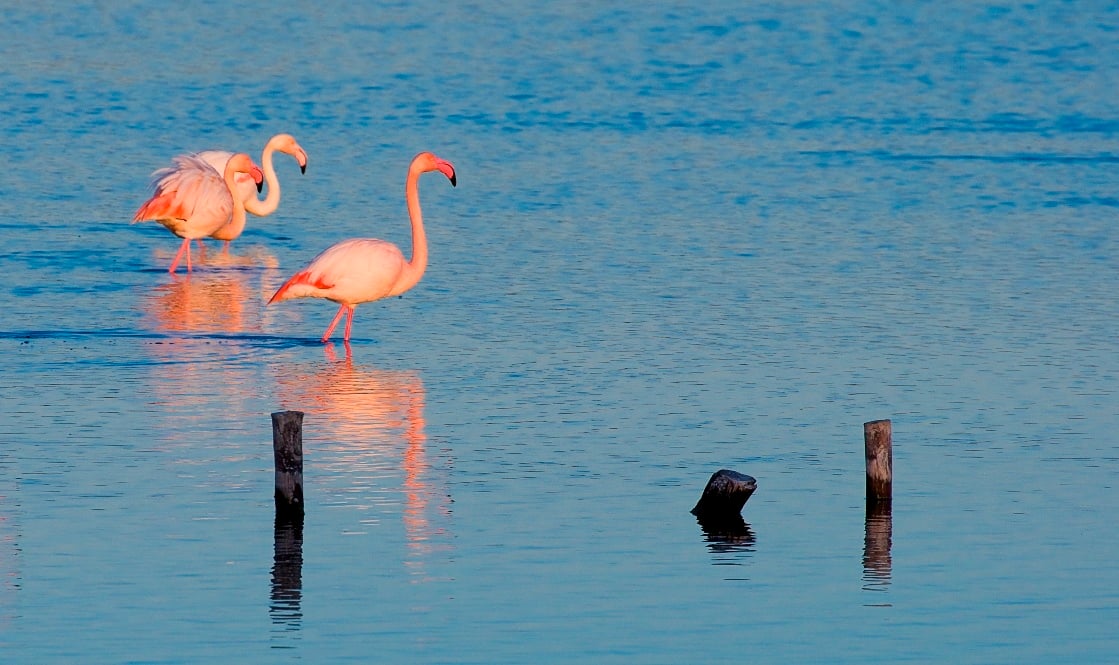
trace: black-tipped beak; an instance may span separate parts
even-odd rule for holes
[[[301,174],[305,174],[306,172],[306,165],[302,165],[300,166],[301,172]]]
[[[256,188],[258,193],[262,192],[263,186],[263,181],[256,183]]]
[[[451,183],[453,187],[457,187],[457,174],[452,174],[450,178],[450,183]]]

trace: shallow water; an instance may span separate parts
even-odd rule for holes
[[[904,8],[859,1],[821,9],[794,3],[519,8],[485,4],[409,3],[314,16],[291,2],[260,9],[126,5],[8,10],[0,70],[6,169],[0,173],[2,403],[7,414],[0,431],[0,660],[19,662],[685,662],[711,660],[882,662],[1107,662],[1119,651],[1114,482],[1119,461],[1116,153],[1116,11],[1107,5],[944,5]],[[254,152],[280,131],[293,133],[310,155],[307,175],[278,155],[284,202],[223,254],[215,243],[192,275],[165,272],[178,242],[159,225],[126,223],[145,196],[148,174],[182,151],[221,147]],[[351,345],[317,343],[335,308],[319,300],[263,305],[282,280],[332,241],[365,234],[409,245],[402,183],[409,158],[428,149],[456,164],[458,188],[434,174],[420,182],[432,260],[423,282],[402,298],[358,307]],[[301,535],[274,522],[269,412],[304,410],[306,521]],[[881,417],[894,421],[895,499],[889,517],[865,513],[861,423]],[[706,530],[689,513],[711,472],[725,466],[759,479],[738,530]]]

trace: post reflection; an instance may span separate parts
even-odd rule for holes
[[[303,528],[304,516],[278,513],[275,520],[274,555],[272,574],[271,600],[269,612],[273,622],[277,627],[287,630],[297,631],[301,628],[302,618],[301,604],[302,596]]]
[[[865,538],[864,542],[863,571],[864,590],[885,591],[891,583],[892,569],[891,547],[892,543],[892,509],[890,501],[867,501],[866,506]]]
[[[341,491],[358,502],[365,488],[370,496],[380,493],[386,483],[399,482],[402,520],[406,537],[407,555],[403,564],[415,582],[430,581],[427,565],[431,558],[450,549],[448,524],[451,513],[445,478],[431,462],[425,431],[425,389],[420,376],[415,371],[378,369],[355,362],[350,344],[343,344],[344,356],[340,359],[338,350],[332,343],[324,346],[325,361],[302,369],[285,366],[283,373],[277,376],[283,408],[305,411],[316,441],[315,462],[318,472],[332,475],[348,485]],[[370,481],[369,488],[360,485]]]
[[[755,550],[756,536],[749,524],[744,521],[741,514],[730,516],[705,516],[697,517],[697,521],[702,529],[705,541],[710,552],[715,555],[714,564],[733,564]]]

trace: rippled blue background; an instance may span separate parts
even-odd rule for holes
[[[284,1],[262,5],[109,3],[4,7],[0,58],[0,275],[0,401],[0,661],[43,663],[346,662],[516,663],[750,662],[1108,662],[1119,652],[1116,493],[1119,370],[1116,163],[1119,11],[1108,3],[695,3],[391,3],[312,6]],[[282,207],[190,276],[165,273],[178,242],[159,226],[126,223],[145,196],[149,173],[180,152],[217,147],[254,153],[276,132],[294,133],[311,158],[306,176],[281,155]],[[361,234],[409,244],[402,183],[409,159],[428,149],[456,164],[459,187],[429,175],[420,185],[432,254],[426,279],[405,298],[358,307],[352,349],[316,343],[335,307],[317,300],[262,306],[283,279],[329,243]],[[269,412],[305,410],[307,516],[299,560],[276,563]],[[889,551],[877,549],[882,526],[864,515],[862,422],[893,419],[896,473]],[[757,477],[760,488],[743,511],[749,529],[734,540],[709,536],[688,512],[711,472],[725,466]]]

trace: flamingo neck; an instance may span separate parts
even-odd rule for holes
[[[428,260],[428,251],[426,235],[423,225],[422,213],[419,201],[418,182],[420,174],[419,170],[410,170],[406,184],[406,194],[407,208],[412,228],[412,259],[405,264],[404,271],[390,295],[398,295],[410,289],[420,281],[426,269]]]
[[[263,150],[261,161],[265,181],[268,191],[265,199],[261,200],[254,195],[244,200],[244,209],[257,216],[266,216],[275,212],[280,202],[281,196],[281,190],[277,175],[274,168],[273,157],[276,150],[271,139]]]
[[[238,238],[246,224],[246,206],[244,202],[239,200],[237,196],[232,196],[233,204],[233,209],[230,220],[219,230],[222,232],[213,235],[219,239],[226,240]],[[236,191],[236,173],[227,173],[225,179],[226,184],[232,193]]]

